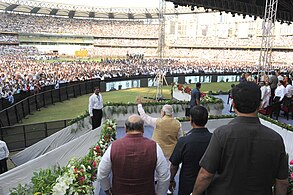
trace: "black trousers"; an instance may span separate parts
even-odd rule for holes
[[[5,158],[1,160],[0,161],[0,174],[4,173],[4,172],[8,171],[7,164],[7,159]]]
[[[102,109],[93,109],[92,125],[92,129],[94,129],[100,126],[101,124],[102,117],[103,113],[102,114]]]

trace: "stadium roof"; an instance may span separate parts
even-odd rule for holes
[[[0,10],[8,12],[24,13],[37,14],[42,14],[56,16],[62,16],[72,18],[80,17],[89,18],[119,19],[158,19],[159,13],[158,8],[106,8],[93,6],[79,5],[67,4],[63,4],[51,2],[40,1],[26,0],[0,0]],[[192,11],[189,9],[191,8],[183,7],[176,9],[172,6],[166,9],[166,15],[183,14],[197,13],[204,12],[204,10],[199,8]]]
[[[233,14],[237,13],[245,15],[252,15],[262,17],[264,16],[264,12],[266,3],[266,0],[166,0],[174,3],[174,5],[185,6],[192,6],[203,7],[207,9],[213,9],[215,10],[231,12]],[[278,0],[277,20],[287,22],[292,22],[293,20],[293,0]]]

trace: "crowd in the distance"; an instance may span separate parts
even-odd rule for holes
[[[187,59],[165,59],[162,61],[154,58],[150,59],[135,58],[123,59],[106,59],[101,62],[92,61],[56,62],[42,62],[20,57],[16,59],[15,57],[0,58],[0,77],[1,97],[7,97],[10,91],[12,94],[24,91],[33,91],[37,86],[41,87],[51,85],[57,85],[61,83],[94,79],[100,79],[102,80],[111,78],[141,76],[153,76],[161,70],[167,75],[202,73],[230,73],[253,72],[257,72],[257,66],[253,63],[216,62]],[[273,68],[277,67],[284,72],[290,71],[290,66],[284,65],[277,65]]]
[[[250,47],[257,46],[261,46],[262,41],[262,37],[257,37],[237,38],[228,37],[226,38],[212,37],[208,36],[210,37],[197,37],[193,39],[189,38],[185,38],[179,37],[175,39],[170,39],[168,43],[172,46],[207,46],[226,47],[228,46],[233,47],[239,47],[246,46]],[[290,46],[293,40],[293,36],[277,36],[279,37],[275,37],[273,42],[273,46],[284,47],[288,47],[288,45]]]
[[[18,40],[17,36],[13,35],[0,34],[0,42],[7,43],[17,43],[18,41]]]
[[[139,21],[128,21],[106,20],[73,19],[57,17],[43,16],[38,16],[18,14],[14,14],[0,13],[0,31],[7,32],[14,32],[37,33],[51,33],[81,35],[109,36],[124,37],[158,37],[158,25],[147,25],[143,22]]]

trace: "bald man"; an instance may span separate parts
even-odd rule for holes
[[[177,143],[179,137],[183,136],[182,135],[181,123],[173,117],[173,110],[172,106],[167,104],[162,107],[161,112],[161,118],[154,118],[146,114],[142,106],[141,96],[136,97],[136,102],[138,106],[138,111],[142,119],[149,125],[153,127],[154,127],[154,132],[152,138],[155,141],[159,144],[162,149],[166,159],[169,159]]]
[[[106,194],[120,195],[133,194],[147,194],[151,195],[160,194],[167,194],[170,174],[168,168],[168,164],[160,147],[157,143],[143,136],[144,130],[144,122],[140,116],[136,115],[131,115],[125,122],[126,135],[125,137],[115,141],[108,148],[103,156],[98,168],[98,173],[97,178]],[[154,178],[155,172],[157,177],[157,184],[156,189]],[[111,170],[112,172],[112,187],[109,177]]]

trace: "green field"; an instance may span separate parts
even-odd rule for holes
[[[79,115],[84,113],[88,108],[88,99],[91,94],[87,94],[77,98],[73,98],[69,100],[51,105],[46,108],[41,108],[41,111],[37,111],[32,115],[28,115],[27,119],[23,119],[22,124],[26,124],[42,122],[58,120],[69,119],[75,118]],[[139,96],[146,97],[155,97],[156,88],[131,88],[133,89],[122,90],[102,93],[104,103],[109,102],[119,102],[126,103],[130,102],[134,103],[136,96],[141,95]],[[228,91],[232,83],[230,82],[227,83],[221,82],[215,83],[202,84],[202,88],[201,91],[206,92],[210,91],[217,92],[220,90],[223,91]],[[171,99],[171,86],[164,86],[163,90],[163,94],[164,98]],[[193,88],[195,84],[191,84],[190,87]],[[149,101],[147,98],[145,101]]]

